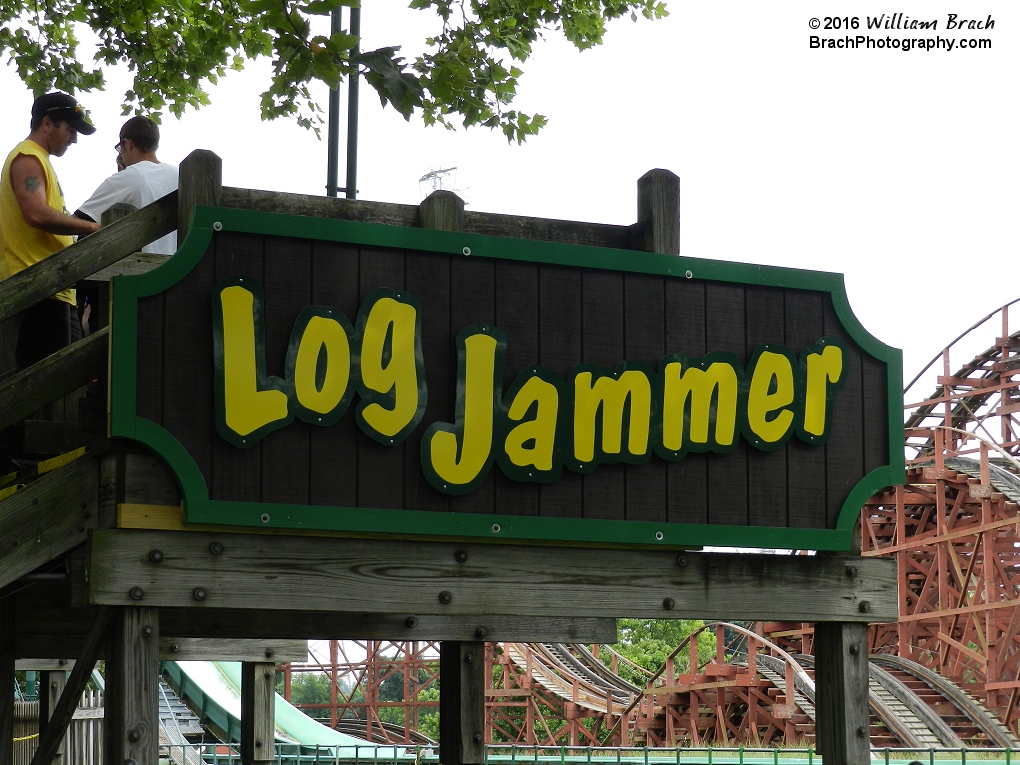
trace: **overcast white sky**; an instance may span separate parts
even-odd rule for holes
[[[682,178],[682,253],[688,256],[845,272],[852,307],[870,332],[903,350],[908,379],[956,334],[999,305],[1020,296],[1017,254],[1020,162],[1017,77],[1020,72],[1020,14],[1014,1],[998,0],[950,4],[928,0],[764,3],[748,0],[702,3],[667,0],[671,18],[658,22],[620,20],[612,24],[603,47],[580,54],[555,36],[537,46],[515,107],[548,115],[550,126],[522,146],[508,145],[502,135],[482,129],[452,132],[406,122],[392,110],[382,110],[372,90],[363,85],[358,187],[362,199],[415,204],[429,191],[417,180],[430,169],[457,166],[456,187],[473,210],[623,224],[635,221],[636,178],[653,167],[669,168]],[[326,142],[287,122],[260,123],[257,96],[266,81],[266,67],[254,67],[211,90],[212,107],[164,122],[160,159],[177,163],[195,148],[211,149],[223,157],[225,184],[322,195],[325,186]],[[809,20],[840,14],[865,18],[886,13],[939,21],[937,32],[870,31],[874,38],[924,36],[988,38],[991,50],[811,50]],[[100,129],[54,162],[72,210],[113,170],[125,77],[113,76],[107,93],[80,95]],[[400,44],[411,57],[437,27],[434,14],[406,10],[406,0],[363,0],[364,47]],[[5,108],[0,144],[5,151],[27,135],[31,97],[8,66],[0,72]],[[945,31],[949,14],[996,22],[989,31]],[[994,329],[979,344],[990,345]]]

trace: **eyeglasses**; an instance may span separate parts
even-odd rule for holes
[[[119,141],[114,147],[117,152],[121,153],[123,146],[123,142]]]

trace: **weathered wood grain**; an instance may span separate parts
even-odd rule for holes
[[[0,503],[0,583],[8,584],[85,541],[88,530],[97,526],[98,484],[98,465],[95,459],[87,456],[40,478]]]
[[[159,640],[160,622],[158,609],[141,606],[130,606],[119,609],[112,618],[105,667],[106,688],[105,703],[106,709],[104,729],[105,761],[107,765],[121,765],[129,759],[140,765],[158,765],[158,725]]]
[[[207,150],[195,150],[183,160],[179,167],[179,183],[176,216],[176,227],[178,231],[178,242],[182,244],[190,227],[194,206],[199,205],[218,206],[222,204],[222,159],[212,152]]]
[[[240,745],[242,764],[247,765],[273,761],[275,753],[275,662],[243,662],[242,667],[241,712],[241,740]]]
[[[817,623],[815,627],[816,681],[816,716],[818,750],[826,762],[844,765],[868,765],[871,760],[870,751],[868,686],[869,682],[867,628],[866,624],[834,623]]]
[[[613,643],[617,640],[615,619],[609,618],[581,618],[461,615],[368,614],[324,611],[290,612],[258,610],[163,609],[160,623],[175,636],[170,641],[216,640],[225,639],[228,645],[240,641],[258,641],[259,646],[268,641],[317,639],[430,640],[473,640],[482,635],[487,641]],[[30,664],[49,660],[54,665],[65,657],[79,654],[97,607],[77,608],[49,607],[41,610],[41,615],[25,614],[26,623],[18,625],[14,653]],[[171,651],[166,641],[161,641],[160,660],[180,659],[179,652]],[[217,659],[222,650],[215,645],[202,647],[202,658]]]
[[[107,361],[109,330],[104,328],[46,358],[26,369],[0,381],[0,427],[5,427],[27,416],[41,407],[80,388],[98,376],[105,373]]]
[[[107,282],[114,276],[134,276],[146,273],[156,268],[166,262],[168,256],[155,253],[136,252],[88,277],[90,281],[103,281]]]
[[[464,201],[452,191],[438,190],[428,196],[419,206],[420,227],[444,231],[462,231],[464,222]]]
[[[222,203],[224,207],[283,214],[297,215],[336,220],[347,220],[410,227],[418,225],[418,206],[404,205],[272,191],[231,187],[222,187]]]
[[[53,670],[45,670],[41,672],[40,680],[39,705],[39,723],[40,733],[44,732],[51,723],[53,713],[66,685],[67,675],[64,668]],[[66,732],[60,740],[50,765],[64,765],[67,741],[67,736]]]
[[[483,762],[484,749],[485,705],[484,693],[486,685],[484,643],[480,641],[448,641],[440,645],[440,674],[443,679],[443,692],[440,697],[440,724],[439,739],[443,765],[475,765]]]
[[[160,636],[160,660],[188,660],[262,662],[271,660],[276,663],[308,661],[307,640],[271,640],[200,638],[164,635]]]
[[[673,255],[679,254],[680,237],[679,216],[679,179],[673,172],[663,169],[652,169],[637,181],[638,195],[638,219],[642,227],[644,249],[651,252]]]
[[[133,588],[140,588],[144,604],[164,607],[265,608],[292,611],[354,611],[446,615],[492,614],[573,617],[781,619],[796,621],[892,621],[897,617],[895,561],[873,558],[683,553],[654,550],[600,550],[596,556],[587,549],[372,540],[116,530],[94,531],[89,548],[90,602],[127,605]],[[161,550],[159,563],[150,562],[149,550]],[[219,556],[209,552],[213,541],[223,546]],[[851,578],[845,572],[851,563],[859,573]],[[515,592],[514,599],[500,596],[506,590]],[[457,561],[457,551],[467,554],[464,562]],[[199,587],[204,597],[195,599]]]
[[[304,662],[307,658],[307,639],[258,639],[161,636],[159,642],[159,661],[189,661],[193,660],[216,661],[256,661],[270,658],[276,662]],[[62,657],[78,655],[85,640],[85,630],[95,618],[95,607],[79,609],[66,608],[51,612],[54,618],[71,619],[73,627],[81,632],[70,634],[34,635],[24,640],[21,652],[32,651],[33,656],[18,658],[14,664],[17,671],[42,671],[62,675],[73,670],[76,660]],[[105,646],[96,658],[105,659]],[[245,619],[253,618],[250,612],[245,614]],[[52,657],[53,652],[60,653],[61,657]]]
[[[0,321],[11,317],[60,290],[73,284],[140,250],[145,245],[174,230],[177,222],[177,192],[172,193],[126,217],[108,228],[104,228],[34,265],[0,282]]]
[[[223,187],[222,205],[226,207],[339,220],[347,220],[410,227],[424,226],[420,219],[419,207],[415,206],[343,199],[228,187]],[[643,225],[625,226],[547,219],[468,211],[464,213],[463,231],[476,234],[627,249],[643,249]]]
[[[78,660],[56,704],[48,726],[40,736],[37,748],[30,765],[49,765],[65,734],[86,684],[96,663],[96,658],[105,640],[113,611],[105,606],[97,610],[95,619],[78,656]],[[145,762],[140,765],[155,765],[155,762]],[[120,765],[124,760],[119,760],[116,765]]]
[[[70,659],[18,658],[15,663],[15,667],[17,671],[42,671],[70,672],[73,668],[75,664],[75,660]]]

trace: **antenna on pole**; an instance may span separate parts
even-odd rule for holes
[[[430,192],[444,189],[450,175],[456,171],[458,167],[454,166],[448,168],[431,170],[423,175],[419,180],[419,184],[425,183],[429,183],[431,187]],[[456,182],[454,178],[452,186],[455,186]],[[456,190],[452,188],[448,190]]]

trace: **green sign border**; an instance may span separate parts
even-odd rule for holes
[[[191,228],[177,254],[155,270],[139,276],[114,276],[110,361],[110,435],[138,441],[162,456],[179,480],[186,523],[437,537],[462,537],[506,542],[549,541],[602,545],[767,547],[843,551],[850,550],[853,527],[864,503],[879,489],[905,482],[905,468],[902,460],[873,470],[855,485],[841,508],[836,529],[655,523],[642,521],[552,518],[240,502],[211,500],[205,479],[185,447],[161,426],[136,414],[137,351],[137,311],[139,298],[161,293],[182,279],[201,261],[216,230],[480,257],[494,258],[755,285],[830,292],[837,316],[848,334],[869,354],[887,365],[888,450],[892,460],[903,453],[904,429],[902,414],[902,353],[873,337],[860,323],[849,306],[842,274],[699,259],[614,249],[221,208],[197,206]]]

